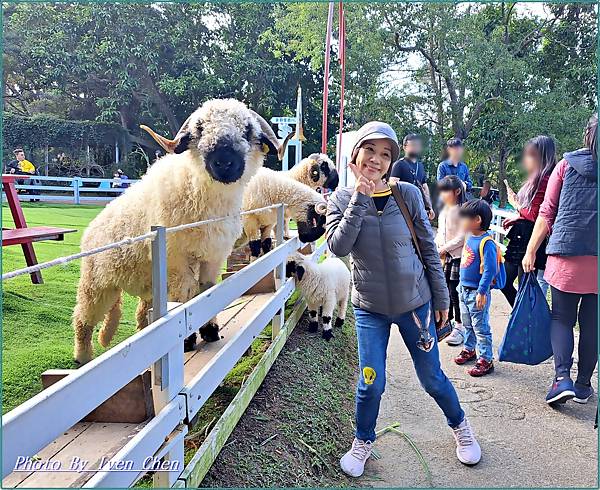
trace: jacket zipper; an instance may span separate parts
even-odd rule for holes
[[[383,209],[381,215],[378,215],[380,234],[380,243],[382,256],[384,264],[384,272],[386,280],[387,298],[387,311],[388,315],[391,314],[392,309],[391,307],[392,303],[391,294],[392,289],[390,286],[391,284],[389,278],[388,269],[385,265],[385,249],[383,243],[383,221],[382,219],[387,208],[390,202],[390,198],[393,196],[390,196]]]

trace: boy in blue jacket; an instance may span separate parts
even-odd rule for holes
[[[466,331],[465,336],[464,348],[454,360],[456,364],[462,365],[477,358],[475,366],[467,371],[471,376],[483,376],[492,372],[494,368],[493,364],[492,337],[489,321],[489,314],[491,298],[490,290],[498,270],[498,252],[496,244],[488,232],[492,217],[492,210],[486,202],[480,199],[473,199],[464,204],[460,209],[461,225],[466,235],[460,266],[460,282],[459,291],[461,302],[461,314],[464,327]]]

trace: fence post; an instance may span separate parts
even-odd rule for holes
[[[183,345],[179,344],[154,364],[151,369],[152,379],[152,390],[154,407],[156,414],[177,396],[183,387],[183,374],[184,364]],[[151,249],[152,257],[152,313],[151,318],[154,322],[168,313],[167,294],[167,247],[166,228],[162,226],[152,226],[151,230],[157,233],[153,240]],[[156,487],[168,487],[172,485],[173,473],[159,471],[154,474],[152,484]],[[163,458],[170,461],[181,459],[179,466],[183,467],[183,438],[179,443],[175,444]],[[180,332],[181,342],[183,342],[183,334]]]
[[[82,182],[80,178],[76,176],[73,180],[74,198],[75,204],[79,205],[80,203],[80,186]]]
[[[284,243],[285,217],[285,204],[281,204],[277,209],[276,242],[276,247]],[[284,302],[280,311],[272,318],[272,338],[275,339],[279,333],[285,321],[285,302]],[[281,288],[286,279],[285,274],[286,257],[282,262],[275,268],[275,283],[277,289]]]

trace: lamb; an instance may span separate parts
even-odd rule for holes
[[[314,153],[303,159],[296,165],[286,172],[287,176],[314,189],[321,188],[328,189],[332,191],[336,189],[339,183],[339,176],[333,163],[324,153]]]
[[[309,187],[288,177],[285,172],[277,171],[262,167],[250,181],[244,192],[242,208],[248,210],[259,208],[281,203],[285,204],[285,215],[286,221],[291,218],[296,219],[300,241],[307,243],[314,241],[325,233],[325,215],[327,208],[326,203],[322,195]],[[266,253],[271,250],[272,244],[271,234],[277,222],[277,210],[274,209],[243,216],[243,233],[235,246],[241,246],[249,242],[252,260],[259,256],[261,252]]]
[[[329,257],[319,264],[315,263],[307,256],[297,253],[289,257],[286,266],[286,277],[295,277],[298,286],[307,302],[309,317],[309,332],[317,332],[319,320],[322,320],[323,326],[322,337],[328,341],[334,336],[331,325],[334,308],[338,308],[337,317],[335,323],[336,328],[341,327],[344,323],[348,301],[351,278],[350,272],[342,260],[336,257]],[[317,319],[317,312],[321,318]]]
[[[266,153],[277,153],[281,160],[284,149],[266,121],[238,100],[208,100],[189,116],[173,140],[162,137],[147,127],[143,127],[168,153],[156,161],[144,177],[107,205],[85,230],[81,242],[82,251],[149,232],[152,225],[174,226],[214,217],[239,214],[244,188],[262,165]],[[138,330],[147,326],[147,313],[152,301],[151,272],[151,242],[148,240],[83,258],[73,318],[75,335],[74,358],[81,365],[93,358],[92,336],[95,325],[104,318],[104,322],[98,334],[98,342],[105,347],[109,345],[117,329],[121,315],[121,295],[123,291],[139,298],[136,316]],[[240,216],[167,235],[168,287],[168,301],[185,302],[215,284],[222,265],[242,230]],[[219,340],[218,325],[212,321],[200,328],[201,337],[207,341]],[[185,342],[185,350],[192,350],[196,340],[195,332]]]

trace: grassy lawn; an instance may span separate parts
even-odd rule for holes
[[[73,337],[70,318],[73,310],[79,273],[79,260],[65,265],[43,270],[44,285],[33,285],[28,275],[8,280],[3,284],[2,311],[2,337],[3,413],[7,412],[41,390],[40,374],[46,370],[53,368],[76,368],[72,358]],[[62,256],[78,252],[81,235],[86,226],[103,209],[98,206],[86,206],[22,203],[28,226],[48,225],[78,229],[76,233],[67,234],[63,242],[52,241],[38,242],[34,246],[39,262],[43,262]],[[124,315],[114,344],[135,333],[134,315],[136,300],[126,296],[124,303]],[[26,263],[20,245],[2,248],[2,271],[6,272],[25,267]],[[2,206],[3,227],[14,227],[8,207]],[[94,338],[94,344],[97,354],[104,351]]]

